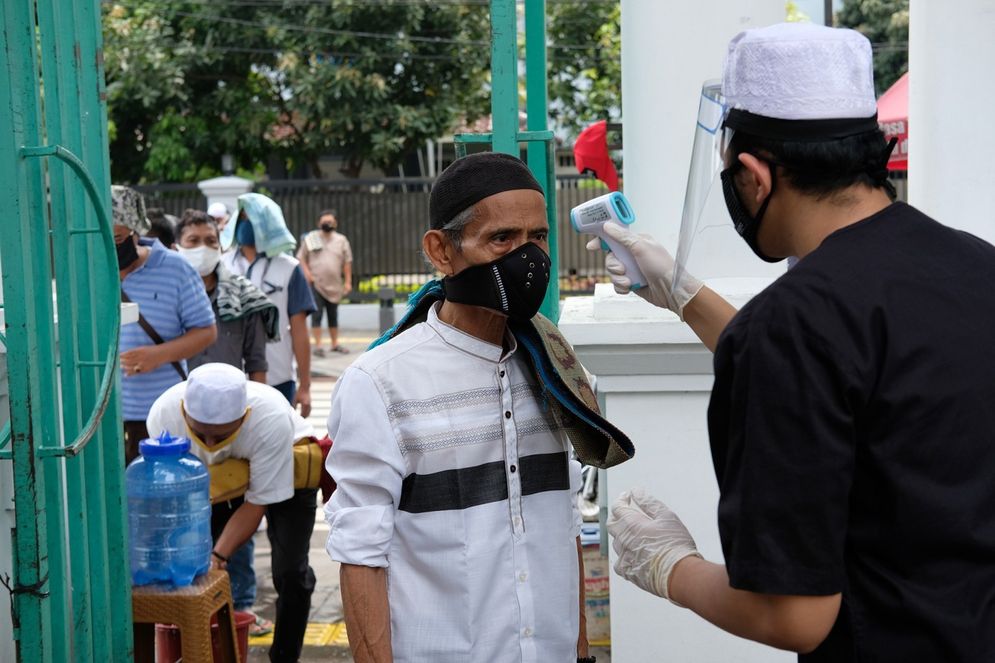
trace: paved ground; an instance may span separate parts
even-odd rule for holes
[[[301,661],[307,663],[322,661],[352,661],[341,622],[343,618],[338,579],[339,565],[328,557],[324,549],[328,530],[319,507],[311,541],[310,562],[317,579],[317,585],[313,596],[309,630]],[[312,356],[312,411],[309,419],[320,436],[325,434],[331,396],[335,383],[342,373],[365,349],[375,336],[374,332],[344,332],[339,342],[350,350],[349,354],[327,352],[325,357]],[[275,597],[270,570],[270,544],[263,530],[255,535],[255,566],[257,577],[257,612],[270,620],[275,618]],[[266,640],[250,643],[249,663],[263,663],[268,662]],[[600,663],[610,663],[610,648],[593,648],[592,652]]]

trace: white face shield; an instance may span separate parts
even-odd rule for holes
[[[702,88],[685,199],[682,216],[679,242],[675,260],[675,272],[673,283],[680,283],[682,274],[688,267],[694,245],[701,235],[721,224],[727,231],[732,229],[724,204],[718,176],[724,166],[723,156],[732,138],[733,131],[722,127],[728,110],[721,92],[721,82],[717,80],[705,81]]]

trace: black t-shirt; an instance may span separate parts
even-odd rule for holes
[[[832,633],[817,650],[799,661],[911,662],[916,661],[995,661],[995,247],[971,235],[944,226],[898,202],[875,215],[836,232],[739,312],[721,336],[715,356],[715,382],[708,414],[712,455],[720,489],[719,531],[732,587],[768,594],[817,595],[843,594],[843,605]]]

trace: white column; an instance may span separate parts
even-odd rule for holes
[[[992,84],[992,66],[995,62],[995,0],[965,0],[953,4],[924,0],[912,0],[910,5],[909,180],[909,202],[945,224],[967,231],[995,243],[995,129],[990,118],[991,109],[995,107],[995,88]]]
[[[651,234],[676,254],[701,87],[705,80],[721,78],[722,67],[729,40],[744,29],[769,25],[785,20],[784,0],[696,0],[692,2],[662,2],[658,0],[622,0],[622,67],[624,191],[636,210],[638,231]],[[783,273],[784,265],[771,266],[756,259],[734,231],[723,204],[719,184],[708,210],[708,250],[696,245],[713,255],[697,272],[698,277],[767,276]]]
[[[717,528],[718,490],[711,461],[706,424],[706,410],[712,384],[711,355],[673,313],[651,307],[636,296],[619,297],[600,285],[594,297],[566,300],[559,325],[588,369],[597,376],[597,389],[607,417],[628,434],[636,445],[637,459],[607,471],[607,486],[599,486],[611,503],[623,490],[640,484],[670,504],[688,525],[706,559],[723,561]],[[622,0],[622,86],[624,117],[624,190],[636,210],[638,230],[654,235],[673,252],[677,249],[701,87],[705,80],[720,78],[728,41],[740,31],[784,21],[784,0],[706,0],[678,3],[649,0]],[[731,636],[689,612],[650,595],[612,573],[610,595],[613,662],[630,663],[649,661],[736,661],[750,663],[790,661],[793,656]],[[709,228],[696,244],[692,271],[739,307],[783,271],[784,265],[768,265],[755,257],[733,230],[717,183],[703,226]]]
[[[216,202],[224,203],[230,213],[236,209],[238,196],[251,191],[254,183],[250,180],[234,176],[222,176],[198,182],[198,187],[207,199],[208,206]]]

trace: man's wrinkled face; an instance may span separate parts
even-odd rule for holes
[[[500,258],[528,242],[533,242],[549,254],[548,236],[549,230],[546,215],[545,200],[542,194],[529,188],[502,192],[488,197],[476,203],[474,219],[463,228],[459,250],[452,246],[451,259],[456,274],[469,266],[488,263]]]

